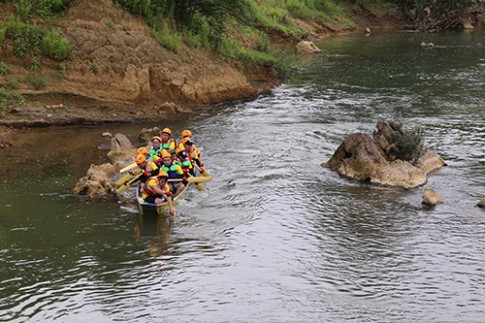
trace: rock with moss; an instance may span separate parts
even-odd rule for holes
[[[378,121],[377,126],[377,131],[371,136],[361,133],[355,133],[348,136],[337,149],[332,157],[321,165],[337,172],[342,176],[360,181],[381,185],[411,188],[425,184],[429,173],[446,165],[444,160],[435,152],[424,147],[421,131],[417,129],[408,130],[393,121]]]

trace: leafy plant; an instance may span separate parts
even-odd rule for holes
[[[4,76],[8,74],[10,69],[9,68],[5,63],[1,62],[0,63],[0,76]]]
[[[425,151],[423,140],[422,130],[421,127],[417,126],[409,130],[402,129],[402,125],[393,123],[394,128],[397,130],[393,132],[392,138],[393,142],[396,146],[396,158],[406,161],[410,161],[412,163],[416,163],[418,159],[422,156]]]
[[[11,77],[7,77],[7,86],[12,89],[17,89],[18,87],[18,83],[19,83],[17,79]]]
[[[95,62],[91,62],[90,67],[91,71],[96,74],[97,73],[99,72],[99,67],[97,63]]]
[[[0,117],[3,117],[8,111],[9,105],[12,100],[17,100],[17,102],[21,105],[25,105],[25,101],[23,97],[19,95],[8,91],[2,87],[0,87]]]
[[[42,47],[43,51],[47,56],[52,58],[58,61],[64,60],[68,58],[72,47],[69,41],[62,36],[59,31],[55,30],[50,30],[52,31],[47,32],[42,39]]]
[[[40,76],[36,74],[29,74],[26,79],[27,83],[28,83],[36,90],[44,89],[47,83],[45,79]]]

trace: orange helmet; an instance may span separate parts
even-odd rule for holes
[[[171,129],[167,128],[164,128],[162,131],[162,133],[166,133],[170,135],[172,135],[172,133]]]
[[[167,177],[168,179],[168,174],[164,171],[160,171],[158,175],[156,176],[159,177]]]
[[[171,154],[166,151],[167,150],[162,150],[161,157],[163,158],[167,157],[171,157]]]
[[[145,155],[141,154],[137,155],[135,160],[138,165],[139,165],[144,162],[146,161],[146,159]]]
[[[159,136],[155,136],[151,138],[151,141],[155,140],[159,140],[157,141],[162,142],[162,140]]]
[[[192,132],[189,130],[183,130],[181,133],[182,138],[188,137],[192,136]]]
[[[177,147],[175,151],[175,152],[177,156],[180,152],[185,151],[185,150],[179,147]]]
[[[147,148],[145,147],[140,147],[139,149],[138,147],[137,154],[137,155],[144,154],[149,154],[149,152]]]
[[[194,143],[190,137],[187,137],[185,138],[180,142],[184,145],[188,143],[192,145]]]

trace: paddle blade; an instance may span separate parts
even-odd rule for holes
[[[126,182],[130,180],[134,175],[128,173],[126,174],[116,181],[115,184],[118,186],[122,185]]]
[[[123,173],[137,166],[136,162],[133,163],[119,170],[121,171],[118,172]]]
[[[210,176],[202,176],[204,177],[197,176],[199,177],[189,177],[187,180],[187,182],[192,183],[198,183],[207,182],[212,180],[212,177]]]
[[[175,217],[175,210],[173,208],[173,204],[172,197],[170,196],[168,196],[166,197],[169,208],[170,214],[173,217]]]
[[[142,174],[141,172],[138,174],[134,175],[134,177],[125,184],[122,185],[117,189],[115,191],[116,194],[120,194],[129,188],[133,182],[134,183]]]

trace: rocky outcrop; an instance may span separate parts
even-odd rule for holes
[[[483,198],[482,198],[478,201],[477,206],[481,208],[485,209],[485,197]]]
[[[92,164],[88,170],[86,176],[81,178],[76,184],[73,190],[75,193],[86,196],[90,198],[99,198],[103,197],[112,196],[114,191],[114,184],[111,179],[117,172],[119,168],[109,163],[100,165],[96,165]]]
[[[320,53],[321,51],[321,49],[316,46],[312,41],[307,41],[303,40],[296,44],[296,49],[297,53],[301,54],[312,53]]]
[[[111,149],[107,155],[111,162],[114,164],[118,162],[123,162],[130,159],[135,155],[136,151],[129,139],[123,134],[117,133],[111,139]]]
[[[441,204],[444,203],[442,198],[439,193],[434,190],[430,188],[426,188],[423,192],[422,197],[422,205],[426,206],[427,207],[433,207],[437,205],[437,204]]]
[[[428,173],[445,165],[444,161],[438,154],[431,150],[427,149],[415,160],[411,161],[404,160],[399,158],[403,153],[395,143],[396,134],[403,134],[405,130],[399,129],[388,122],[378,122],[377,127],[378,131],[374,134],[372,138],[362,133],[356,133],[349,135],[337,149],[333,156],[327,162],[322,164],[322,166],[336,171],[341,175],[349,178],[374,184],[412,188],[426,183]]]

